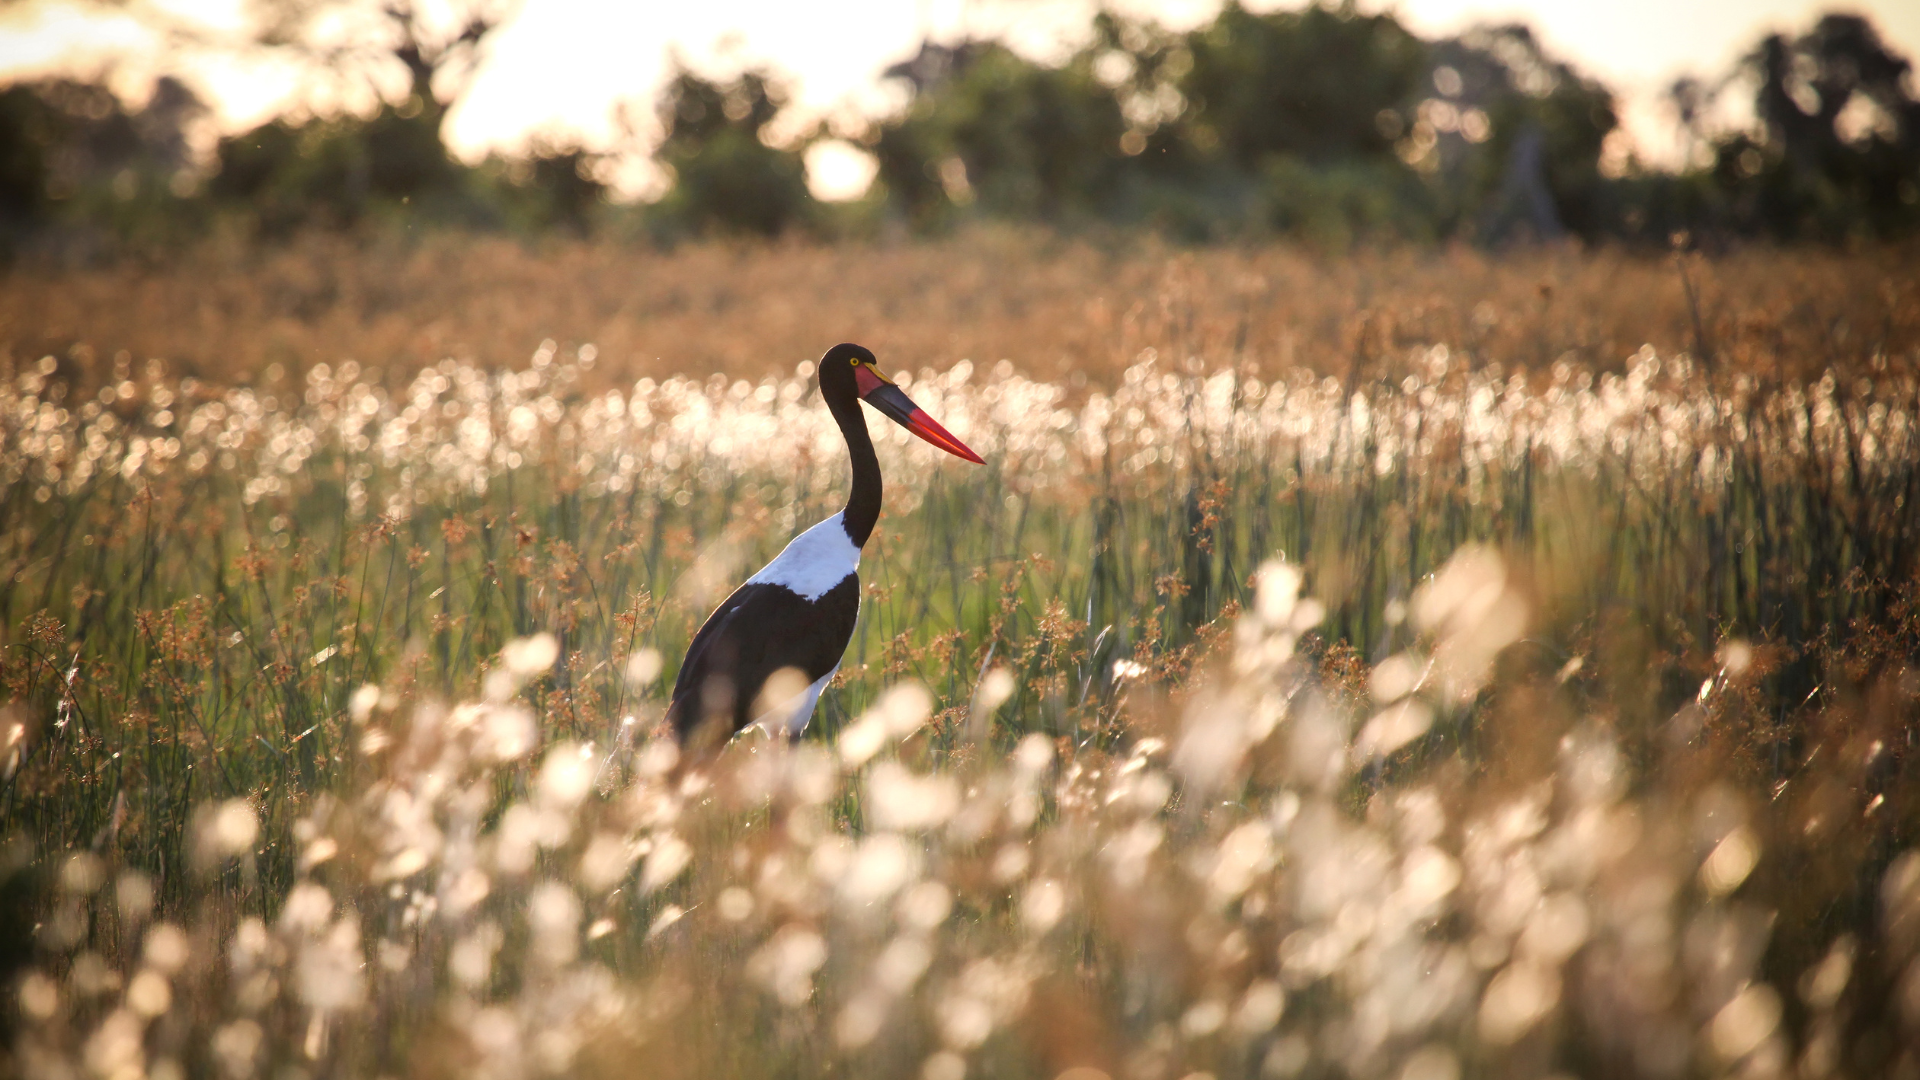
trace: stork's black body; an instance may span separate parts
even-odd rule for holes
[[[708,618],[689,645],[667,712],[678,739],[712,745],[755,723],[795,738],[804,729],[821,692],[839,665],[857,622],[860,591],[857,569],[860,552],[878,520],[882,496],[881,472],[859,403],[863,399],[928,442],[977,463],[981,460],[919,409],[879,373],[872,354],[858,345],[840,344],[819,362],[819,388],[848,445],[853,481],[845,509],[796,537],[780,555],[731,594]],[[784,669],[790,669],[785,683],[774,678]]]
[[[781,584],[751,581],[739,587],[709,617],[691,643],[675,685],[669,711],[676,733],[684,743],[703,720],[724,718],[730,725],[720,734],[732,735],[761,718],[755,706],[763,713],[778,703],[758,701],[761,689],[781,669],[797,669],[808,688],[804,702],[796,703],[778,726],[796,735],[803,728],[824,685],[838,667],[856,624],[860,597],[857,572],[848,572],[839,583],[813,601]]]

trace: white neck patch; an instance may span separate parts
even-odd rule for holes
[[[842,514],[836,513],[794,538],[778,556],[749,579],[749,583],[768,583],[781,585],[809,601],[814,601],[857,570],[861,552],[852,542],[842,522]]]

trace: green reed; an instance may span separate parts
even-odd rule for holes
[[[1552,670],[1589,655],[1613,658],[1602,694],[1628,727],[1659,725],[1698,684],[1720,642],[1739,637],[1782,646],[1769,692],[1792,706],[1837,688],[1834,656],[1861,654],[1911,613],[1920,514],[1919,401],[1910,376],[1804,386],[1707,379],[1680,360],[1642,356],[1626,377],[1464,371],[1437,349],[1405,383],[1252,382],[1230,374],[1168,374],[1148,355],[1112,391],[1080,396],[1008,376],[925,372],[909,389],[990,457],[971,469],[883,436],[890,507],[864,557],[864,611],[841,678],[823,700],[813,731],[831,739],[886,683],[914,677],[935,693],[934,745],[967,754],[959,718],[988,667],[1008,667],[1016,690],[995,715],[995,747],[1035,731],[1103,747],[1122,739],[1114,705],[1132,682],[1180,685],[1249,597],[1254,568],[1277,552],[1300,564],[1329,609],[1318,640],[1337,679],[1341,654],[1375,662],[1406,643],[1403,608],[1423,578],[1465,543],[1504,550],[1540,613],[1509,663]],[[123,850],[173,888],[196,803],[245,794],[266,807],[271,835],[358,766],[350,696],[370,683],[448,699],[473,694],[505,641],[542,630],[557,635],[562,661],[534,693],[543,739],[615,744],[626,716],[650,727],[662,697],[625,679],[630,654],[653,648],[671,665],[710,606],[798,530],[836,508],[844,465],[805,376],[759,384],[642,383],[616,402],[574,389],[582,362],[544,353],[524,372],[491,375],[445,363],[391,399],[347,368],[314,372],[299,400],[153,379],[120,399],[70,402],[34,368],[9,379],[0,543],[0,671],[26,737],[0,797],[7,832]],[[286,856],[270,853],[263,871],[283,882]]]

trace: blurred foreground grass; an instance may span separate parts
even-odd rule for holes
[[[59,361],[15,363],[0,398],[3,818],[10,878],[8,1062],[32,1076],[626,1074],[690,1075],[1054,1076],[1079,1065],[1119,1076],[1892,1075],[1920,1024],[1920,861],[1903,855],[1919,805],[1908,770],[1917,697],[1920,388],[1910,351],[1772,368],[1641,349],[1611,374],[1573,363],[1507,368],[1436,345],[1404,353],[1394,373],[1260,376],[1141,351],[1104,386],[1057,385],[967,363],[905,373],[912,396],[990,460],[966,471],[877,426],[889,487],[857,638],[802,747],[742,746],[712,772],[689,775],[651,735],[669,662],[723,590],[843,497],[843,451],[807,377],[610,380],[598,349],[545,346],[516,371],[445,361],[397,383],[350,363],[309,365],[298,385],[235,386],[128,363],[81,399]]]

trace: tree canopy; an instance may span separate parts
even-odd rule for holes
[[[12,248],[52,232],[171,237],[233,219],[265,236],[400,220],[468,228],[588,231],[619,220],[640,235],[943,230],[976,220],[1038,223],[1057,228],[1146,228],[1193,241],[1288,235],[1335,247],[1372,240],[1462,239],[1490,245],[1567,236],[1665,244],[1670,234],[1826,241],[1907,235],[1920,226],[1920,111],[1910,66],[1861,15],[1827,14],[1801,34],[1769,34],[1724,78],[1682,80],[1669,95],[1678,124],[1695,139],[1695,159],[1675,172],[1647,168],[1610,147],[1619,125],[1613,92],[1546,49],[1525,25],[1486,25],[1452,37],[1421,38],[1389,12],[1364,13],[1349,4],[1257,13],[1231,1],[1210,22],[1181,33],[1105,11],[1093,17],[1082,47],[1053,63],[1035,60],[996,40],[929,43],[886,75],[904,91],[902,108],[840,129],[874,156],[874,187],[852,206],[822,206],[809,194],[803,155],[826,127],[792,120],[783,79],[760,67],[714,77],[677,62],[652,106],[657,138],[631,132],[626,150],[593,152],[571,142],[540,139],[521,154],[465,164],[446,149],[444,122],[508,10],[495,0],[465,0],[427,12],[409,0],[259,0],[255,47],[283,52],[330,79],[373,90],[375,108],[327,115],[291,114],[219,139],[210,156],[193,154],[187,131],[206,111],[181,81],[164,78],[144,106],[130,107],[99,86],[63,79],[0,89],[0,243]],[[666,181],[657,202],[617,208],[606,198],[610,153],[647,154]],[[1716,106],[1748,96],[1753,123],[1715,129]]]

